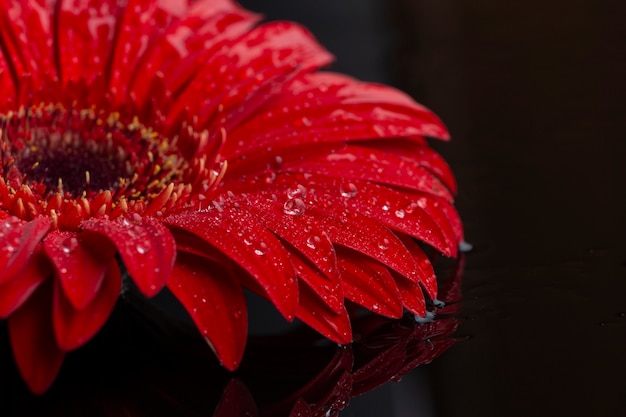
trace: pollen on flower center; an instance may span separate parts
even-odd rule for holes
[[[178,137],[171,139],[162,137],[154,130],[141,124],[136,117],[112,113],[99,112],[93,109],[67,109],[60,105],[49,104],[26,108],[0,115],[0,167],[2,177],[0,181],[0,208],[20,218],[28,220],[42,214],[50,215],[59,227],[58,216],[66,215],[60,226],[65,229],[75,229],[81,220],[94,216],[107,215],[113,218],[129,212],[142,213],[152,205],[151,214],[169,203],[191,193],[193,186],[204,179],[207,170],[198,170],[198,160],[183,158],[177,147]],[[204,188],[213,183],[218,175],[214,174],[204,182]]]

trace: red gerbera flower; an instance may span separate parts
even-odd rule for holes
[[[0,8],[0,167],[0,317],[6,318],[17,367],[33,392],[44,392],[53,381],[67,352],[87,342],[105,322],[121,291],[126,273],[147,298],[157,294],[165,285],[183,305],[226,369],[238,367],[246,341],[247,323],[243,286],[270,300],[288,321],[297,317],[333,341],[346,344],[352,337],[344,298],[384,316],[400,317],[404,309],[425,316],[424,291],[433,299],[437,289],[431,264],[412,237],[454,256],[462,235],[459,219],[451,204],[456,185],[447,164],[427,146],[424,136],[447,139],[448,134],[438,118],[400,92],[384,86],[361,83],[341,75],[316,71],[332,59],[300,25],[281,22],[258,25],[259,17],[228,0],[201,0],[190,3],[174,0],[80,1],[27,0],[4,2]]]

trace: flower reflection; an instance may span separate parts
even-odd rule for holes
[[[432,307],[437,316],[431,323],[419,324],[408,315],[398,321],[368,313],[353,320],[354,341],[351,345],[339,346],[329,342],[303,325],[283,334],[251,337],[250,346],[239,370],[233,374],[226,372],[206,349],[201,339],[193,332],[177,327],[164,327],[162,320],[158,327],[130,304],[119,304],[110,321],[92,342],[69,358],[55,385],[43,396],[35,397],[20,383],[18,374],[6,349],[7,341],[3,340],[0,367],[0,406],[5,417],[21,415],[129,417],[161,415],[223,417],[294,417],[333,416],[348,405],[350,398],[371,390],[388,381],[396,381],[419,365],[429,363],[448,349],[456,340],[453,336],[460,322],[454,315],[458,309],[460,281],[463,259],[461,255],[454,274],[444,282],[441,295],[446,306]]]

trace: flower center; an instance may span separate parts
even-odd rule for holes
[[[12,188],[17,190],[25,184],[44,198],[58,192],[70,198],[88,197],[106,190],[114,191],[114,199],[123,196],[131,199],[159,192],[171,181],[180,180],[185,167],[184,159],[180,158],[174,147],[152,130],[140,124],[137,120],[122,121],[118,112],[105,116],[90,110],[67,110],[60,106],[49,105],[26,109],[0,116],[0,128],[2,132],[2,154],[0,159],[4,177]]]
[[[108,114],[90,109],[67,109],[60,105],[47,105],[43,104],[0,115],[0,210],[27,220],[41,214],[50,215],[58,227],[72,229],[78,227],[77,222],[88,217],[104,215],[115,217],[131,212],[140,214],[152,206],[151,214],[166,206],[171,208],[175,201],[191,195],[194,190],[206,191],[214,186],[224,172],[206,169],[210,165],[205,157],[183,157],[177,146],[178,141],[188,150],[202,135],[186,129],[184,137],[164,138],[152,129],[141,124],[136,117],[127,117],[116,112]],[[56,220],[68,210],[72,211],[72,224],[61,227]]]

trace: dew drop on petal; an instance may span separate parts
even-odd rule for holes
[[[387,238],[385,238],[379,243],[378,247],[382,250],[386,250],[389,248],[390,242]]]
[[[397,210],[395,212],[396,217],[403,219],[405,216],[405,211],[401,209]]]
[[[287,193],[287,197],[290,199],[297,198],[301,198],[305,196],[307,191],[306,187],[303,187],[305,186],[299,184],[294,188],[288,188]]]
[[[66,238],[62,243],[62,251],[66,254],[68,254],[72,252],[78,245],[78,240],[73,236]]]
[[[390,208],[390,204],[389,202],[385,202],[385,203],[382,207],[383,210],[385,211],[389,211],[391,207]]]
[[[345,197],[346,198],[352,198],[356,196],[358,191],[356,186],[353,183],[349,182],[351,183],[341,184],[340,186],[340,190],[341,196]]]
[[[146,254],[149,248],[143,245],[139,244],[137,245],[136,246],[136,251],[140,254]]]
[[[258,247],[254,249],[254,253],[259,256],[262,256],[266,253],[267,249],[267,245],[263,242],[261,242]]]
[[[306,205],[302,199],[298,198],[291,198],[284,203],[283,207],[284,213],[288,215],[299,216],[303,214],[306,210]]]
[[[233,316],[236,320],[237,319],[241,318],[242,314],[242,311],[239,309],[233,311]]]
[[[314,249],[316,248],[319,243],[321,243],[321,238],[318,236],[312,236],[308,238],[306,243],[309,248]]]

